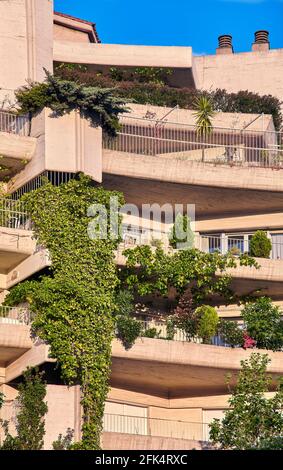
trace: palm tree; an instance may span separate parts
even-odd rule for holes
[[[194,116],[196,119],[196,126],[195,124],[197,135],[198,135],[204,138],[208,136],[212,133],[213,129],[212,123],[212,119],[215,114],[215,112],[213,108],[213,104],[211,99],[203,95],[197,98],[194,103],[195,111]],[[204,161],[205,151],[204,143],[203,142],[202,151],[202,161]]]

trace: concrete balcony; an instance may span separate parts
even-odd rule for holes
[[[8,192],[13,193],[27,184],[29,191],[38,187],[38,180],[35,187],[32,187],[32,182],[47,171],[63,174],[83,172],[91,177],[95,181],[101,182],[102,176],[102,137],[101,128],[95,128],[85,119],[81,118],[79,113],[73,112],[62,117],[54,117],[50,109],[46,108],[31,120],[31,135],[36,142],[35,155],[25,166],[23,170],[10,180],[7,186]]]
[[[153,418],[146,416],[140,416],[111,414],[105,413],[104,416],[102,444],[104,450],[109,449],[115,450],[132,449],[191,449],[195,448],[200,449],[208,447],[209,433],[209,427],[207,423],[193,422],[188,422],[185,420],[172,420]]]
[[[35,154],[36,148],[36,139],[29,136],[29,123],[28,118],[24,116],[20,116],[4,111],[0,111],[0,139],[1,171],[1,178],[10,177],[20,172],[24,168],[27,163],[31,161]]]
[[[114,341],[112,347],[112,363],[111,386],[146,394],[151,394],[154,390],[154,396],[169,398],[217,395],[227,393],[226,377],[228,373],[232,375],[232,387],[236,381],[236,376],[240,369],[240,360],[248,359],[254,350],[245,350],[238,348],[227,348],[193,343],[143,338],[137,340],[131,350],[126,350],[118,340]],[[275,381],[283,372],[282,360],[283,352],[275,352],[267,351],[271,361],[268,371],[273,379],[273,387],[275,387]],[[267,350],[256,350],[265,355]]]
[[[27,309],[17,308],[1,307],[0,312],[0,367],[6,367],[11,363],[20,357],[26,352],[31,349],[33,344],[30,336],[29,317],[29,313]]]
[[[166,47],[112,44],[101,44],[66,41],[58,39],[54,41],[54,48],[53,57],[54,61],[61,62],[79,63],[93,65],[100,65],[132,67],[156,67],[192,69],[192,47],[182,47],[170,46]]]
[[[266,212],[280,211],[283,203],[283,185],[281,175],[283,170],[282,133],[275,133],[271,117],[266,115],[263,122],[258,115],[245,115],[246,123],[250,118],[250,126],[244,125],[243,116],[239,114],[219,113],[215,119],[210,134],[201,137],[197,132],[193,118],[193,112],[186,110],[175,110],[151,106],[147,112],[145,106],[133,105],[131,114],[121,117],[122,128],[116,139],[103,139],[103,184],[110,189],[119,189],[124,192],[126,201],[137,205],[158,203],[162,205],[167,203],[174,204],[195,204],[198,218],[240,215],[245,213],[261,214],[263,206]],[[153,119],[145,118],[147,114],[155,115]],[[233,126],[233,116],[238,127]]]

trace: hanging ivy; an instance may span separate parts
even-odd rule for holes
[[[114,258],[114,251],[118,242],[114,240],[91,240],[88,236],[87,230],[90,219],[87,215],[87,209],[94,203],[102,204],[109,210],[111,195],[117,195],[122,204],[122,198],[120,194],[93,187],[89,178],[82,176],[77,180],[73,180],[56,188],[48,182],[38,189],[24,196],[25,202],[31,215],[37,240],[48,249],[52,260],[51,275],[42,277],[39,281],[33,281],[21,284],[20,293],[18,288],[11,291],[5,302],[11,303],[28,300],[35,319],[32,326],[34,333],[49,344],[51,357],[56,358],[61,367],[62,379],[69,385],[80,384],[82,397],[81,402],[83,412],[82,441],[75,447],[82,449],[99,449],[105,401],[107,397],[111,355],[111,343],[113,336],[113,318],[112,314],[115,309],[115,291],[119,283]]]

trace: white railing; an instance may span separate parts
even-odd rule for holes
[[[31,313],[29,309],[27,308],[14,307],[4,306],[0,306],[0,324],[15,324],[30,325],[31,323]]]
[[[206,163],[278,168],[283,168],[283,133],[272,131],[263,131],[247,129],[240,129],[213,127],[207,135],[202,135],[198,133],[194,125],[160,121],[136,117],[120,116],[121,129],[115,139],[104,136],[103,148],[115,151],[141,155],[158,156],[183,160],[204,162]]]
[[[0,132],[3,132],[15,134],[22,136],[28,136],[29,134],[29,120],[27,116],[19,116],[10,112],[0,110]]]
[[[144,320],[140,320],[137,316],[137,320],[141,321],[142,327],[142,336],[146,332],[152,329],[156,329],[156,338],[165,339],[169,339],[174,341],[187,342],[191,342],[201,344],[204,342],[200,339],[202,338],[188,336],[185,331],[179,328],[174,327],[174,333],[172,336],[168,336],[168,329],[166,321],[156,320],[158,319]],[[227,346],[221,336],[217,335],[211,338],[210,344],[217,346]]]
[[[149,436],[174,438],[207,442],[209,441],[209,424],[207,423],[180,421],[134,416],[130,416],[104,413],[103,428],[104,432],[109,432],[120,433]]]
[[[226,234],[214,236],[206,235],[200,236],[200,241],[199,246],[200,250],[209,253],[218,252],[222,254],[226,254],[229,252],[235,255],[238,255],[246,253],[250,253],[250,238],[248,235],[244,235],[238,238],[231,237]],[[272,259],[283,259],[283,242],[277,241],[270,237],[271,246],[270,257]]]
[[[241,236],[232,236],[225,234],[213,235],[195,235],[195,247],[204,252],[209,253],[218,252],[224,255],[229,252],[234,255],[238,255],[246,253],[250,253],[250,239],[253,234],[245,234]],[[141,245],[150,245],[154,250],[154,243],[150,240],[155,238],[148,233],[140,237],[136,236],[127,231],[127,235],[123,235],[124,240],[120,243],[117,251],[118,255],[122,255],[124,250]],[[283,236],[282,241],[278,241],[271,236],[270,238],[271,244],[270,259],[283,259]],[[165,236],[161,241],[163,249],[168,253],[176,251],[169,246],[169,242],[165,245]]]
[[[14,200],[2,198],[0,201],[0,227],[12,228],[17,229],[22,229],[31,230],[31,223],[30,218],[23,203]]]

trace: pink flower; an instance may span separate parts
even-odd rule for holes
[[[244,343],[243,348],[246,349],[254,348],[255,347],[257,342],[253,339],[246,333],[243,333],[243,339]]]

